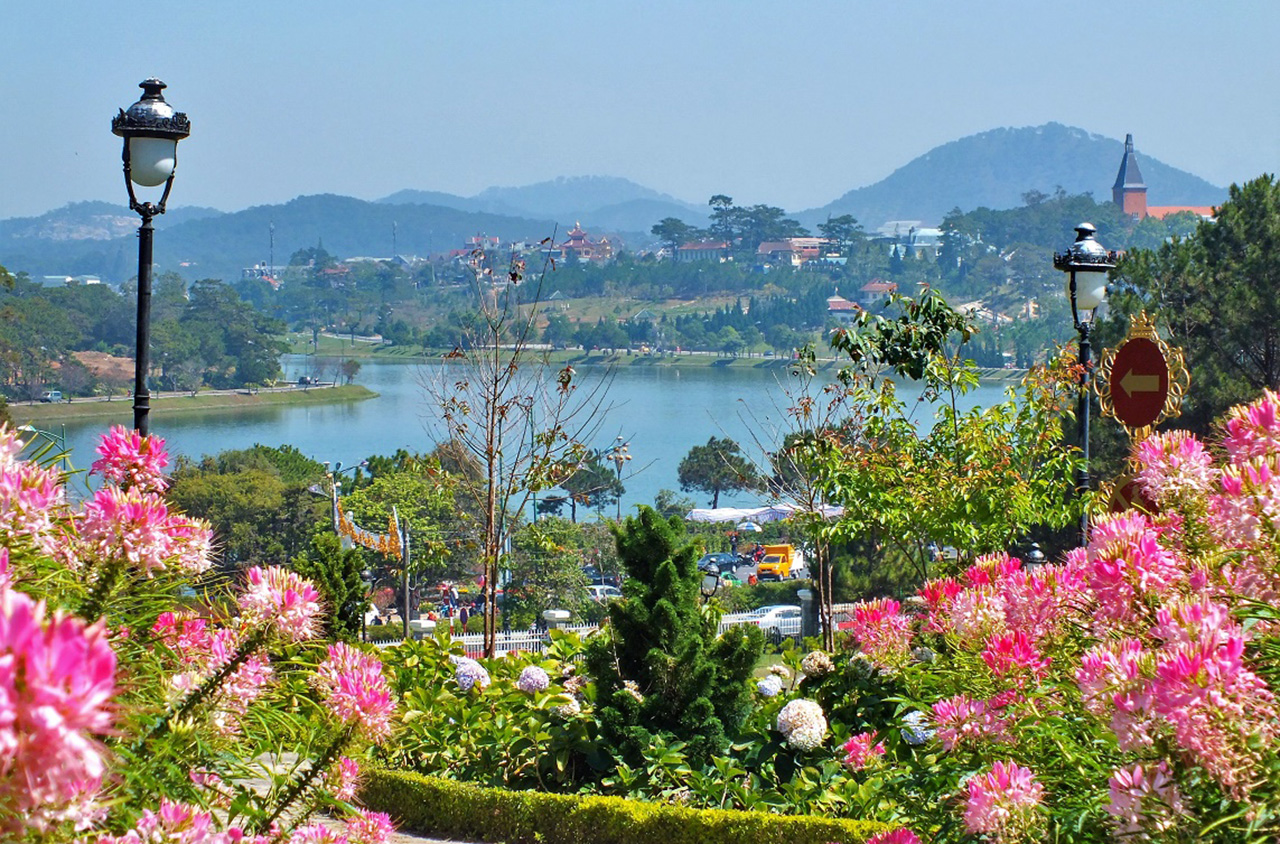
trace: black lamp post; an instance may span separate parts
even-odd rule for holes
[[[1090,396],[1092,374],[1090,336],[1095,309],[1105,301],[1107,272],[1115,266],[1118,254],[1108,250],[1095,239],[1096,228],[1086,221],[1076,227],[1077,239],[1065,252],[1055,253],[1053,259],[1054,267],[1068,274],[1066,290],[1071,305],[1074,326],[1079,335],[1080,391],[1078,409],[1079,435],[1083,461],[1077,476],[1077,489],[1082,495],[1091,488],[1088,466],[1090,453],[1089,440]],[[1081,526],[1081,544],[1087,543],[1089,523],[1088,509],[1082,509]]]
[[[145,437],[149,431],[149,393],[146,382],[149,365],[149,328],[153,242],[152,217],[163,213],[172,186],[176,165],[176,143],[190,134],[190,124],[186,114],[175,111],[165,100],[161,92],[167,85],[158,79],[150,78],[139,84],[145,93],[127,110],[121,110],[112,122],[112,133],[123,138],[123,168],[131,209],[140,214],[142,222],[139,231],[139,252],[134,403],[134,428]],[[159,203],[139,202],[134,191],[135,184],[145,187],[165,186]]]

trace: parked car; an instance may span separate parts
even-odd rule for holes
[[[752,614],[750,620],[766,634],[773,633],[784,635],[795,635],[800,633],[801,627],[801,608],[797,605],[768,605],[755,610]]]
[[[63,399],[63,395],[61,391],[53,390],[43,391],[40,401],[43,402],[61,402]]]
[[[592,585],[587,587],[591,599],[600,603],[604,603],[610,600],[619,599],[623,597],[623,593],[619,588],[609,585],[598,585]]]
[[[740,564],[737,554],[725,552],[716,552],[707,554],[700,558],[697,562],[697,570],[703,571],[713,564],[717,566],[721,572],[731,571]]]
[[[589,565],[583,567],[583,572],[587,580],[589,585],[602,585],[616,587],[620,587],[620,579],[617,575],[611,574],[602,574],[595,566]]]

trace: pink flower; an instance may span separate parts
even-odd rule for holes
[[[1141,840],[1140,835],[1167,831],[1179,824],[1179,817],[1187,813],[1181,794],[1171,777],[1167,761],[1161,760],[1155,764],[1136,764],[1129,768],[1121,768],[1114,771],[1110,779],[1110,800],[1106,809],[1115,819],[1117,836],[1122,840]]]
[[[1005,577],[1021,569],[1021,561],[1002,553],[982,555],[976,559],[974,564],[964,573],[968,585],[973,587],[988,586],[996,583]]]
[[[1229,411],[1222,442],[1232,463],[1239,463],[1257,457],[1280,452],[1280,397],[1270,389],[1264,389],[1262,397],[1250,405],[1238,406]]]
[[[391,733],[391,720],[395,707],[379,660],[343,643],[328,646],[328,658],[317,668],[315,683],[324,697],[327,705],[340,722],[355,728],[369,740],[379,741]]]
[[[387,844],[395,830],[387,813],[358,810],[354,815],[348,818],[346,826],[347,837],[352,844]]]
[[[1097,717],[1108,719],[1122,749],[1135,750],[1152,744],[1151,697],[1149,679],[1154,670],[1154,658],[1139,639],[1132,638],[1096,646],[1083,655],[1075,676],[1085,707]]]
[[[120,836],[108,836],[98,839],[99,844],[151,844],[156,841],[168,844],[239,844],[246,840],[239,828],[231,828],[219,832],[212,816],[196,807],[161,798],[159,811],[145,810],[134,829]]]
[[[1145,516],[1134,511],[1100,518],[1093,526],[1087,553],[1087,575],[1097,601],[1095,618],[1101,627],[1109,627],[1115,623],[1139,625],[1150,616],[1150,605],[1170,595],[1188,581],[1188,565],[1159,544],[1159,535]]]
[[[1039,823],[1043,788],[1036,780],[1031,770],[1020,766],[1012,761],[996,761],[990,772],[972,777],[967,783],[968,795],[964,819],[967,830],[976,834],[987,834],[994,842],[1013,842],[1029,837],[1028,833]]]
[[[853,735],[843,746],[846,755],[843,761],[844,765],[851,770],[861,770],[865,768],[878,756],[884,755],[885,749],[883,742],[875,743],[876,734],[872,732]]]
[[[1134,448],[1134,456],[1138,464],[1137,480],[1147,497],[1157,505],[1166,506],[1173,503],[1194,501],[1203,498],[1216,483],[1217,471],[1212,464],[1212,457],[1198,439],[1185,430],[1153,434]]]
[[[1035,644],[1026,633],[1020,631],[1014,633],[991,636],[986,640],[986,646],[981,655],[990,670],[999,678],[1014,676],[1020,681],[1029,676],[1042,679],[1046,673],[1050,662],[1048,658],[1042,657]]]
[[[989,636],[1003,631],[1007,628],[1005,602],[991,585],[965,589],[951,601],[944,626],[956,635],[963,646],[970,647],[982,642]]]
[[[14,822],[36,826],[72,807],[82,807],[98,788],[105,768],[101,750],[93,736],[109,729],[113,721],[109,705],[114,689],[115,656],[109,646],[103,621],[87,627],[81,620],[56,613],[46,620],[44,604],[6,586],[0,589],[0,817],[22,819]]]
[[[326,786],[335,799],[344,802],[350,802],[354,800],[360,779],[360,768],[358,762],[346,756],[342,756],[326,776]]]
[[[928,580],[917,594],[924,600],[929,613],[923,629],[930,632],[948,632],[949,626],[946,615],[952,601],[964,588],[961,584],[950,577]]]
[[[298,827],[291,832],[287,840],[288,844],[350,844],[346,835],[319,822],[309,824]]]
[[[169,484],[162,471],[169,463],[164,440],[155,436],[143,437],[135,430],[126,429],[122,426],[113,426],[95,451],[102,456],[92,464],[91,474],[100,474],[106,482],[127,488],[138,488],[143,491],[163,491]]]
[[[319,630],[319,593],[310,582],[296,573],[279,567],[266,567],[254,566],[247,571],[247,587],[239,599],[240,608],[251,623],[270,626],[288,641],[300,642],[315,637]]]
[[[0,462],[0,535],[12,538],[24,538],[47,554],[55,551],[54,520],[65,507],[65,493],[57,470],[43,468],[36,463],[8,460]],[[7,430],[0,430],[0,439],[8,434]]]
[[[867,839],[867,844],[922,844],[917,834],[904,827],[882,833],[876,834]]]
[[[163,498],[156,493],[137,490],[126,491],[114,486],[106,486],[99,490],[84,507],[80,525],[80,535],[96,558],[102,560],[123,560],[131,567],[149,576],[156,570],[164,569],[172,552],[172,545],[168,534],[169,510]]]
[[[952,750],[962,744],[980,744],[984,742],[1010,741],[1012,736],[1010,720],[1006,715],[1004,702],[977,700],[962,694],[936,702],[932,707],[932,717],[937,729],[937,736],[946,750]]]
[[[900,604],[895,600],[883,598],[859,603],[854,606],[854,617],[848,629],[858,642],[862,651],[872,663],[884,668],[900,666],[907,660],[910,650],[911,620],[900,612]]]

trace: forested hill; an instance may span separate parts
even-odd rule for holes
[[[1051,122],[1037,127],[995,129],[951,142],[928,151],[875,184],[850,191],[828,205],[795,214],[798,221],[811,227],[830,217],[851,214],[871,229],[888,220],[917,220],[936,226],[951,209],[959,207],[963,212],[977,208],[1008,209],[1023,205],[1023,195],[1033,190],[1053,196],[1060,186],[1067,194],[1091,193],[1099,201],[1110,200],[1110,192],[1123,155],[1123,142]],[[1140,136],[1135,145],[1150,205],[1214,205],[1226,200],[1226,190],[1144,154]]]

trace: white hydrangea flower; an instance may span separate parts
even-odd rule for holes
[[[779,713],[777,719],[777,727],[792,748],[801,751],[809,751],[821,746],[827,732],[828,724],[822,709],[818,703],[805,699],[795,699],[786,704]]]
[[[758,681],[757,686],[757,690],[763,697],[770,698],[779,694],[782,690],[782,682],[780,677],[771,674]]]
[[[562,704],[552,707],[552,713],[561,719],[565,720],[569,720],[577,716],[581,713],[581,706],[576,698],[570,696],[567,703]]]
[[[468,692],[477,685],[483,691],[491,682],[489,674],[483,666],[475,660],[463,657],[455,660],[455,680],[464,692]]]
[[[516,683],[519,690],[528,694],[532,694],[543,691],[549,687],[549,677],[546,671],[539,666],[529,665],[523,669]]]
[[[790,672],[784,665],[774,665],[769,668],[769,673],[776,676],[783,682],[790,680],[791,676]]]
[[[806,654],[801,663],[801,669],[806,676],[814,678],[824,676],[834,670],[834,666],[829,656],[824,651],[816,650]]]
[[[639,690],[638,684],[634,681],[628,680],[624,682],[624,690],[634,698],[637,702],[642,703],[644,702],[644,696]]]

